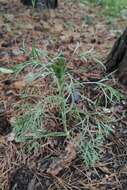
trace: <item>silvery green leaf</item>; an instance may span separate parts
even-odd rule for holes
[[[10,74],[15,72],[11,69],[0,67],[0,71],[1,73]]]

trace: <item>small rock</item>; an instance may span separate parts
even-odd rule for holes
[[[15,134],[13,132],[7,135],[7,141],[10,141],[11,142],[15,140]]]

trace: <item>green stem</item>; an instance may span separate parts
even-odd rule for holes
[[[64,128],[65,134],[66,132],[67,138],[69,135],[69,131],[67,129],[67,125],[66,110],[66,104],[64,96],[64,85],[65,87],[64,82],[64,78],[62,82],[58,81],[59,96],[60,96],[62,101],[61,104],[62,116],[62,120]]]

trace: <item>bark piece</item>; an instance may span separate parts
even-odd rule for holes
[[[118,71],[117,70],[117,75],[119,80],[122,84],[127,85],[127,74],[126,76],[127,72],[127,28],[126,28],[121,36],[118,38],[113,46],[113,47],[107,58],[106,64],[106,68],[107,72],[112,72],[117,69]]]

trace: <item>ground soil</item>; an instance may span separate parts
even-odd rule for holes
[[[0,190],[21,190],[47,190],[45,189],[57,190],[127,190],[127,123],[126,114],[127,102],[116,105],[114,115],[118,119],[114,126],[114,132],[106,140],[103,146],[103,156],[93,167],[87,168],[78,156],[75,159],[75,150],[71,156],[74,158],[68,166],[54,176],[48,173],[47,169],[53,160],[58,156],[60,151],[66,150],[66,143],[63,138],[49,139],[48,142],[39,142],[42,146],[38,149],[28,153],[25,148],[26,143],[19,143],[8,141],[6,136],[11,130],[9,121],[13,121],[18,115],[22,113],[15,110],[15,105],[19,105],[24,104],[24,99],[20,99],[19,95],[22,89],[25,85],[22,81],[26,73],[32,70],[26,70],[17,77],[18,83],[13,79],[12,74],[4,74],[0,73],[0,100],[4,105],[7,111],[2,111],[2,117],[0,114]],[[125,21],[120,18],[107,19],[109,18],[101,14],[102,7],[92,7],[87,5],[83,5],[77,2],[60,0],[59,5],[59,9],[42,13],[24,6],[17,0],[0,0],[0,67],[10,68],[17,64],[28,60],[28,55],[20,54],[19,52],[23,45],[23,41],[27,46],[28,50],[31,50],[34,41],[37,47],[47,51],[50,56],[54,56],[59,52],[63,52],[68,63],[68,68],[73,71],[76,77],[82,80],[90,80],[94,81],[100,79],[104,73],[100,68],[95,66],[95,60],[91,58],[87,60],[81,60],[79,55],[84,52],[88,51],[92,51],[92,55],[96,55],[99,60],[105,61],[108,54],[117,37],[118,32],[124,31]],[[50,80],[46,81],[38,81],[26,88],[31,96],[36,93],[37,97],[45,96],[48,91]],[[50,128],[57,129],[57,122],[49,121]],[[96,92],[86,91],[93,99],[97,96]],[[115,86],[125,93],[125,89],[120,86],[115,79]],[[85,67],[85,72],[80,73],[81,67]],[[66,158],[69,153],[67,149],[65,156]],[[5,126],[5,132],[3,129]],[[29,142],[26,144],[29,146]],[[67,157],[64,161],[66,162]]]

